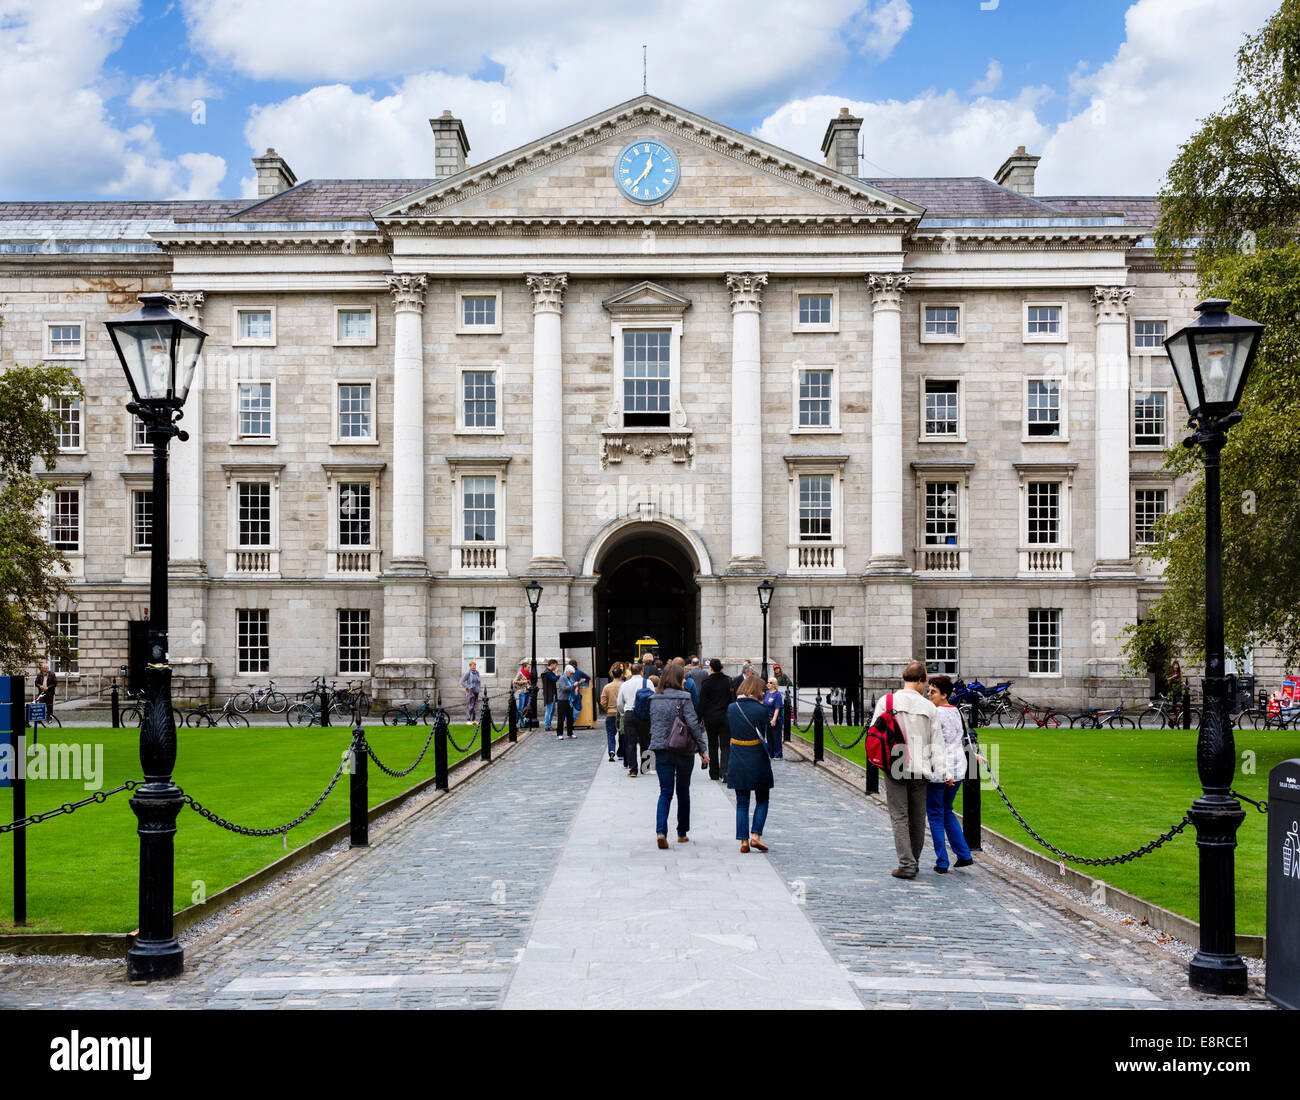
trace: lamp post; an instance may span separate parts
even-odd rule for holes
[[[768,675],[768,614],[773,593],[774,587],[770,580],[766,580],[757,586],[760,608],[763,619],[763,642],[762,675],[765,687]]]
[[[130,804],[137,817],[140,840],[139,934],[127,954],[127,979],[137,981],[174,977],[183,970],[184,954],[173,933],[174,837],[183,794],[171,779],[178,747],[171,705],[171,670],[168,664],[168,603],[167,572],[168,550],[167,455],[171,437],[189,438],[177,427],[206,334],[172,312],[166,294],[140,294],[141,309],[105,322],[116,353],[126,375],[133,399],[126,408],[144,422],[153,451],[152,488],[149,658],[145,673],[145,697],[140,728],[140,757],[144,782],[135,789]]]
[[[1205,668],[1202,715],[1197,748],[1198,773],[1203,793],[1192,805],[1189,815],[1197,831],[1200,886],[1200,947],[1189,965],[1189,984],[1194,989],[1217,994],[1244,994],[1247,990],[1247,969],[1236,950],[1234,860],[1236,833],[1246,815],[1231,790],[1236,761],[1233,732],[1228,717],[1228,682],[1225,678],[1221,534],[1220,457],[1229,429],[1242,418],[1237,409],[1264,326],[1228,313],[1228,300],[1209,299],[1196,306],[1200,316],[1164,342],[1194,429],[1183,445],[1202,447],[1205,473]]]
[[[531,657],[530,662],[530,681],[529,690],[533,719],[530,724],[532,728],[536,728],[538,724],[537,719],[537,677],[536,642],[537,638],[536,623],[537,611],[540,603],[543,587],[535,579],[525,586],[525,590],[531,613],[532,625]]]

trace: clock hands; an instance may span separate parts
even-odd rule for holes
[[[648,158],[647,165],[639,177],[633,182],[631,186],[635,187],[650,174],[654,164],[652,153]]]

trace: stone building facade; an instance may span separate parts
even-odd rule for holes
[[[864,179],[856,175],[860,120],[843,112],[828,125],[821,165],[645,95],[471,168],[465,128],[447,112],[434,120],[429,180],[297,180],[274,149],[258,159],[259,200],[158,203],[0,203],[0,353],[6,363],[66,358],[86,383],[85,406],[67,409],[68,447],[51,480],[53,528],[74,561],[75,601],[57,612],[76,635],[80,676],[115,670],[125,657],[127,621],[147,614],[148,460],[125,410],[125,386],[101,323],[148,290],[165,290],[209,335],[184,417],[191,439],[171,446],[171,639],[179,692],[197,698],[272,677],[291,689],[313,676],[368,680],[380,696],[405,697],[455,682],[472,656],[500,693],[531,648],[524,582],[539,580],[538,658],[556,655],[559,631],[594,629],[599,667],[626,655],[639,635],[733,664],[763,649],[756,583],[774,580],[769,653],[784,664],[796,642],[862,645],[868,685],[889,683],[912,655],[986,681],[1016,677],[1021,695],[1071,702],[1139,697],[1142,687],[1122,684],[1119,635],[1160,592],[1159,570],[1140,555],[1152,523],[1177,497],[1159,468],[1186,417],[1160,341],[1191,317],[1194,299],[1152,260],[1152,199],[1034,196],[1034,157],[1018,149],[994,178]]]

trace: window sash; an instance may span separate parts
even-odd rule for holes
[[[671,331],[667,329],[640,330],[626,329],[623,333],[623,406],[625,423],[631,426],[667,425],[671,410]]]
[[[238,435],[242,438],[270,438],[272,434],[272,383],[240,383],[238,393]]]
[[[81,494],[79,489],[59,489],[53,493],[50,508],[49,531],[51,545],[58,550],[66,552],[79,552],[81,548],[80,538],[81,516]]]
[[[74,355],[80,353],[82,349],[82,324],[62,324],[48,326],[49,353],[53,355]]]
[[[1157,521],[1167,513],[1167,489],[1140,489],[1135,492],[1134,509],[1135,542],[1141,546],[1148,546],[1156,543],[1155,528]]]
[[[925,382],[925,413],[924,434],[928,436],[959,435],[959,385],[958,381],[942,380]]]
[[[800,427],[817,427],[828,428],[832,426],[832,370],[818,369],[816,370],[801,370],[799,377],[799,396],[798,423]]]
[[[1166,321],[1140,320],[1134,322],[1134,348],[1148,348],[1163,349],[1166,332]]]
[[[55,612],[51,616],[53,626],[56,633],[68,640],[70,647],[70,655],[66,665],[51,654],[48,661],[51,671],[57,675],[79,674],[79,612]]]
[[[270,547],[272,543],[272,489],[269,482],[240,482],[237,489],[237,530],[238,546],[248,548]]]
[[[832,321],[832,295],[826,294],[799,294],[799,324],[804,325],[830,325]]]
[[[492,429],[497,428],[497,392],[495,371],[463,371],[462,376],[463,418],[465,428]]]
[[[338,609],[338,664],[340,674],[369,674],[371,651],[371,626],[369,609]]]
[[[828,474],[799,475],[798,490],[798,529],[800,541],[831,541],[833,533],[833,498],[832,475]]]
[[[1027,396],[1027,418],[1026,431],[1029,436],[1040,437],[1059,436],[1061,425],[1061,396],[1060,383],[1053,380],[1034,379],[1028,381]]]
[[[925,659],[927,667],[933,671],[948,674],[956,674],[958,670],[959,646],[959,611],[955,609],[927,609],[925,631]]]
[[[954,481],[925,482],[925,500],[924,539],[925,545],[957,545],[960,541],[959,518],[959,483]]]
[[[147,490],[133,490],[132,495],[132,552],[149,551],[152,547],[152,504],[153,494],[151,489]]]
[[[144,449],[152,447],[148,436],[147,424],[138,417],[132,414],[131,443],[132,449]]]
[[[1028,306],[1027,311],[1027,331],[1029,335],[1060,335],[1061,329],[1061,306]]]
[[[496,491],[496,478],[491,476],[467,476],[462,479],[462,533],[464,542],[497,542]]]
[[[925,307],[924,331],[927,336],[951,336],[955,337],[959,335],[959,320],[960,312],[957,307]]]
[[[1134,424],[1134,445],[1139,446],[1165,446],[1167,426],[1167,395],[1163,392],[1152,392],[1135,395],[1133,410]]]
[[[237,609],[237,669],[240,674],[269,672],[269,612],[264,609]]]
[[[238,339],[242,341],[263,340],[271,340],[272,334],[271,311],[263,310],[238,310]]]
[[[372,484],[366,481],[358,482],[339,482],[337,502],[338,542],[340,547],[355,548],[372,548]]]
[[[1031,545],[1056,545],[1060,544],[1061,526],[1061,482],[1029,482],[1027,486],[1027,542]]]
[[[1059,609],[1043,609],[1035,608],[1028,611],[1028,665],[1030,673],[1056,674],[1060,672],[1061,624],[1061,613]]]
[[[470,659],[478,662],[481,675],[494,675],[496,671],[496,624],[494,608],[463,608],[462,623],[462,670],[467,672]]]
[[[58,414],[59,420],[57,432],[58,448],[63,451],[82,450],[83,444],[82,405],[79,397],[61,396],[53,399],[51,403],[52,411]]]
[[[801,644],[817,645],[833,643],[833,608],[799,608]]]
[[[462,300],[462,322],[464,327],[491,327],[496,325],[496,309],[497,301],[495,295],[463,295]]]
[[[371,339],[373,315],[371,309],[340,309],[338,313],[338,338],[342,340],[367,340]]]
[[[343,383],[338,385],[338,434],[341,439],[368,439],[373,437],[372,422],[372,386],[368,383]]]

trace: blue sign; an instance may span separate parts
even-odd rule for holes
[[[35,722],[45,720],[46,716],[47,704],[43,703],[30,703],[26,705],[26,716],[29,724]]]
[[[16,757],[16,750],[13,746],[14,738],[11,701],[16,695],[20,697],[21,681],[14,677],[0,676],[0,788],[10,788],[13,784],[12,776],[17,764]]]

